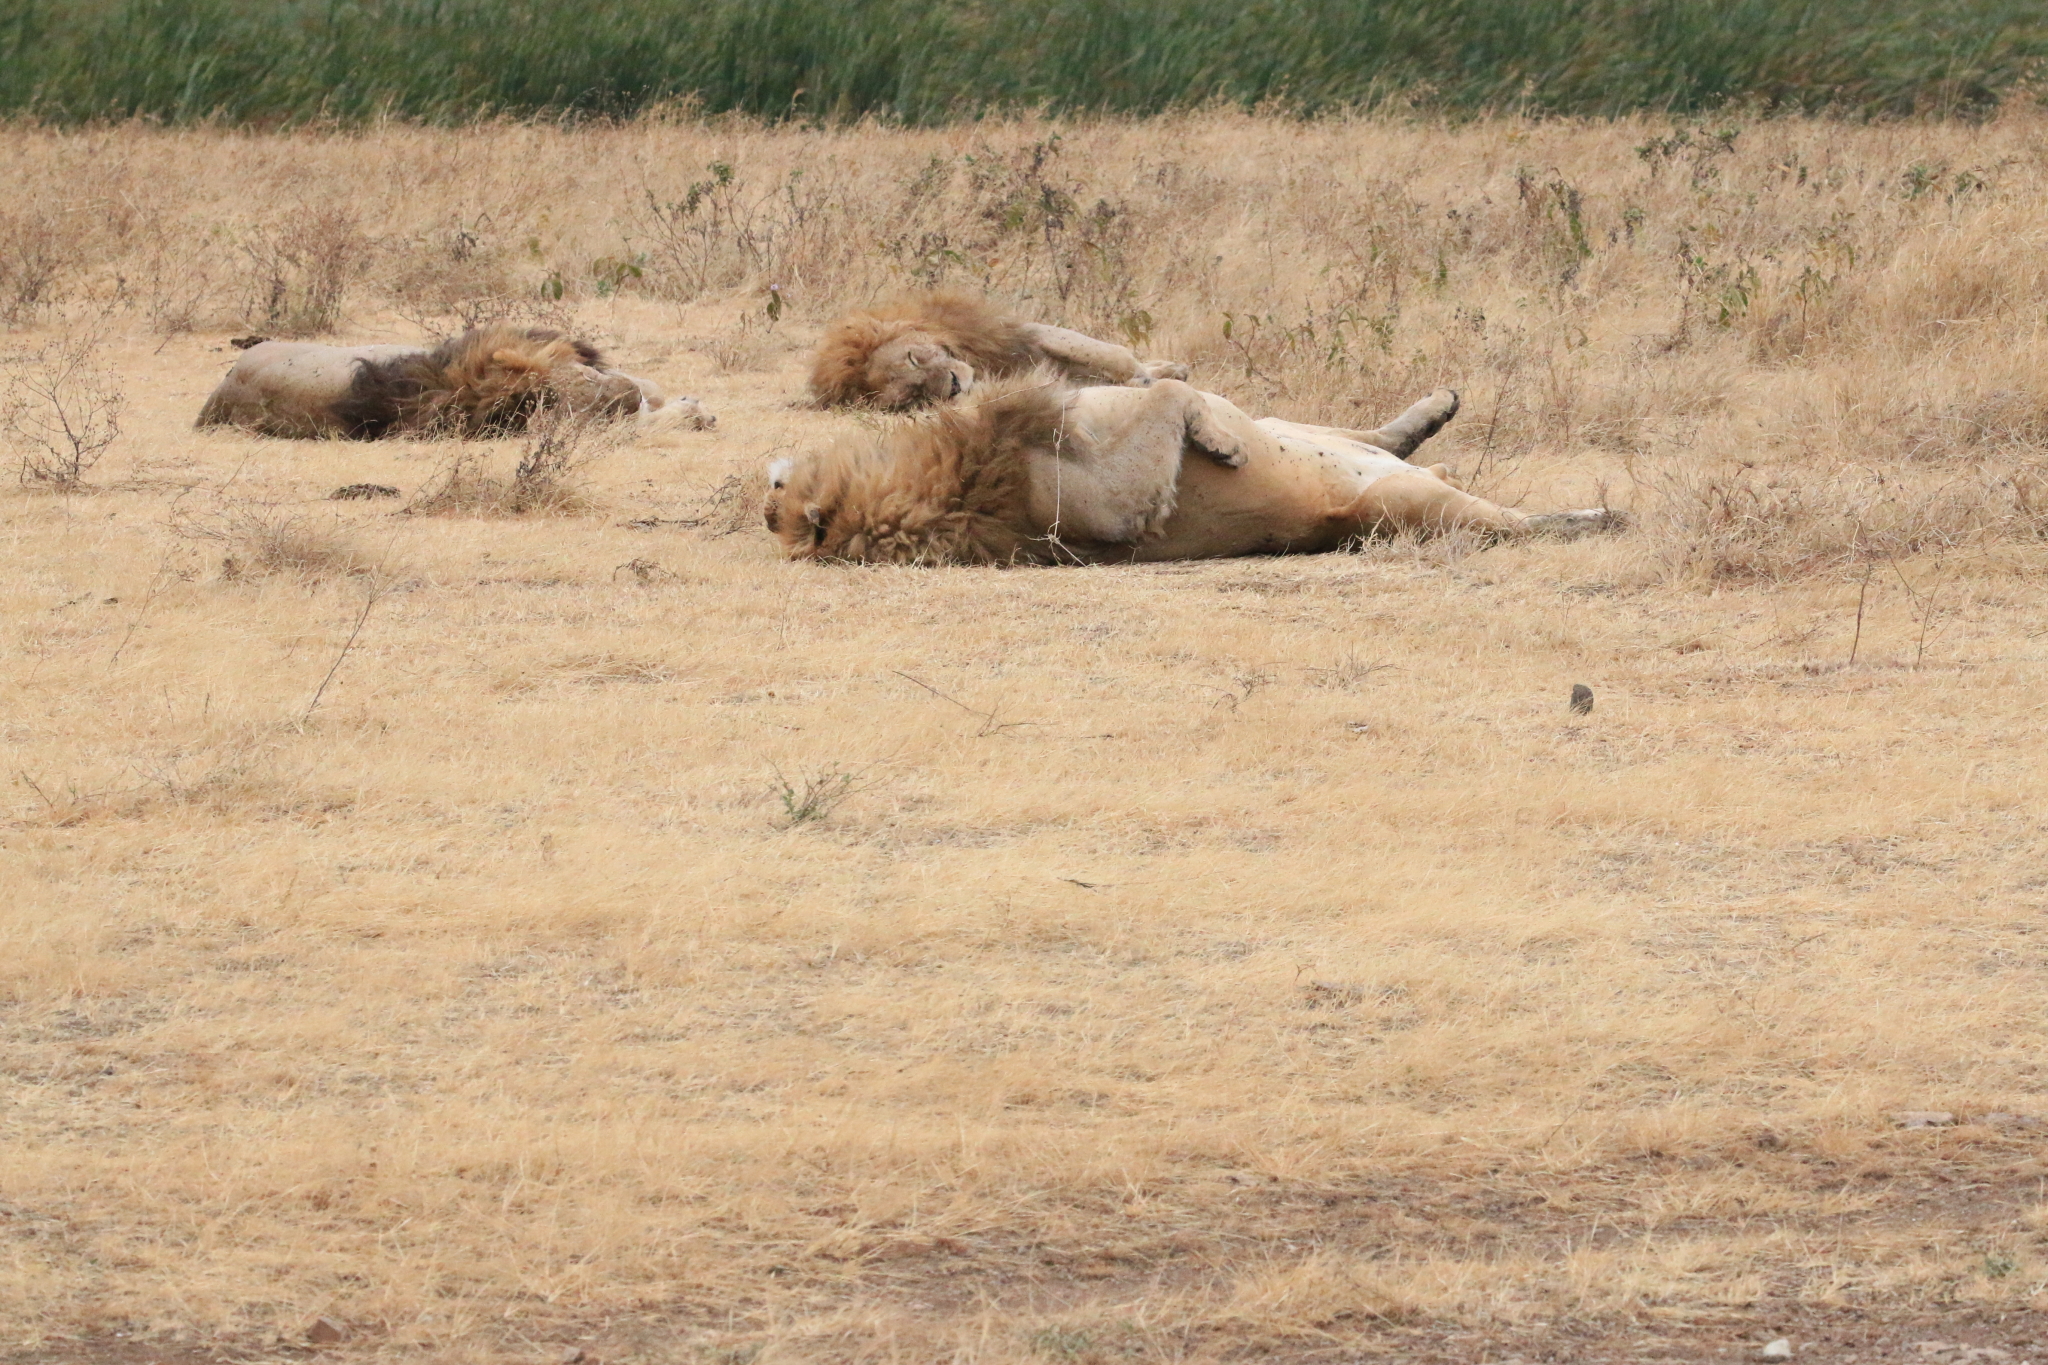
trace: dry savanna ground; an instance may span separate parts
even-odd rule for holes
[[[2026,1350],[2048,1278],[2043,987],[2048,377],[2048,124],[2021,114],[1987,124],[1289,122],[1218,114],[1163,122],[814,131],[686,122],[281,134],[135,129],[0,132],[6,670],[0,682],[0,1337],[23,1360],[148,1360],[309,1350],[441,1360],[972,1361],[1733,1358],[1783,1334],[1809,1359],[1939,1359],[1926,1340]],[[804,351],[835,309],[920,283],[982,288],[1033,313],[1178,358],[1250,410],[1353,425],[1449,382],[1467,409],[1434,448],[1494,496],[1536,509],[1606,500],[1635,516],[1626,535],[1571,544],[1389,543],[1329,556],[1083,570],[877,570],[783,563],[753,516],[762,462],[864,420],[801,407]],[[582,437],[546,480],[512,481],[521,442],[283,443],[190,427],[239,332],[408,340],[493,315],[565,321],[721,415],[718,429],[643,446]],[[329,501],[361,481],[398,488],[397,501]]]

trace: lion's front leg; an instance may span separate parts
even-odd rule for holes
[[[1028,339],[1053,363],[1079,382],[1102,382],[1143,387],[1162,379],[1187,379],[1188,367],[1173,361],[1141,362],[1130,349],[1065,328],[1027,322],[1021,326]]]

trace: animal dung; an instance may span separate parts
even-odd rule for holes
[[[307,1329],[305,1334],[308,1342],[317,1345],[331,1345],[346,1341],[350,1334],[345,1324],[334,1318],[327,1316],[322,1316],[315,1319]]]
[[[1570,709],[1574,714],[1583,715],[1588,714],[1593,708],[1594,698],[1591,688],[1583,683],[1572,686],[1569,702]]]

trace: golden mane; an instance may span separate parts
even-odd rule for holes
[[[771,498],[767,521],[792,556],[865,562],[986,565],[1039,560],[1041,531],[1030,516],[1030,453],[1053,447],[1059,439],[1070,389],[1055,376],[1034,372],[988,390],[985,397],[898,424],[881,433],[847,438],[799,463]]]
[[[1041,358],[1017,320],[973,296],[938,291],[847,315],[828,328],[819,345],[809,385],[819,406],[851,405],[870,401],[877,395],[868,375],[869,363],[878,350],[901,337],[922,335],[973,367],[981,379],[997,379],[1031,369]]]

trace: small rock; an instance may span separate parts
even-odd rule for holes
[[[1899,1127],[1911,1129],[1947,1126],[1955,1124],[1955,1114],[1947,1111],[1901,1111],[1893,1114],[1892,1118]]]
[[[1793,1357],[1793,1345],[1788,1338],[1778,1338],[1763,1346],[1757,1353],[1758,1359],[1771,1360],[1785,1360]]]
[[[359,483],[340,487],[329,495],[330,500],[358,500],[388,498],[396,498],[400,496],[400,490],[394,486],[372,483]]]
[[[573,1345],[563,1346],[557,1357],[558,1365],[581,1365],[587,1358],[587,1354],[584,1348]]]
[[[1569,703],[1570,709],[1574,714],[1585,715],[1593,709],[1594,697],[1590,687],[1582,683],[1574,685],[1571,691]]]
[[[306,1338],[311,1344],[322,1345],[336,1344],[346,1340],[349,1334],[346,1325],[332,1317],[322,1316],[315,1319],[306,1332]]]

